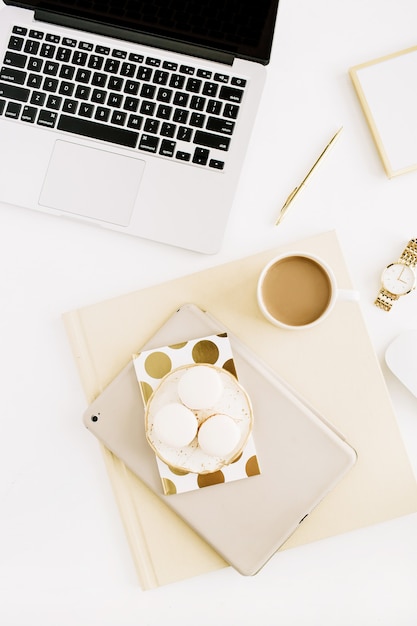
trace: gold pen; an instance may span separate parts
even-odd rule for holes
[[[335,134],[331,139],[317,159],[304,178],[300,184],[290,193],[281,209],[280,213],[276,222],[275,221],[275,225],[277,225],[281,222],[289,207],[291,203],[295,197],[305,184],[310,176],[313,172],[319,163],[343,129],[342,126]]]

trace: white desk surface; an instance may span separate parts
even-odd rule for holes
[[[85,402],[61,320],[63,312],[326,230],[336,229],[361,300],[370,335],[381,362],[388,343],[402,331],[417,327],[417,293],[402,299],[388,315],[373,305],[383,267],[398,257],[408,239],[417,236],[417,172],[387,180],[346,70],[352,65],[417,44],[417,4],[412,0],[281,0],[274,46],[265,91],[222,251],[215,256],[204,256],[143,241],[71,221],[0,205],[1,323],[0,552],[0,623],[5,626],[114,626],[164,626],[171,624],[210,626],[214,624],[309,626],[415,626],[417,622],[417,514],[276,555],[256,578],[243,578],[230,568],[151,591],[141,592],[108,480],[96,453],[96,442],[80,424]],[[417,476],[417,400],[383,367],[401,430]],[[342,124],[345,130],[278,228],[273,226],[279,206],[309,168],[329,138]],[[270,143],[266,155],[260,148]]]

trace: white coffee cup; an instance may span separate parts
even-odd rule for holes
[[[286,329],[301,329],[310,328],[318,324],[328,317],[338,299],[358,301],[359,297],[358,291],[339,289],[333,272],[326,262],[316,255],[304,252],[291,252],[274,257],[263,269],[258,280],[257,291],[258,305],[265,318],[273,324]]]

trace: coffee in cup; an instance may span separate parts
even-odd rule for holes
[[[260,309],[266,318],[275,325],[293,329],[311,327],[324,319],[331,311],[338,296],[350,299],[357,299],[357,294],[352,291],[338,290],[334,275],[329,266],[315,255],[301,252],[293,252],[272,259],[263,270],[258,281],[257,296]]]

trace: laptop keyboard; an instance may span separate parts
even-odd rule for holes
[[[198,65],[181,65],[160,57],[137,54],[118,48],[96,45],[89,42],[19,26],[14,26],[0,69],[0,116],[31,124],[108,142],[165,158],[219,170],[224,169],[246,84],[246,79],[227,73],[217,73]]]

